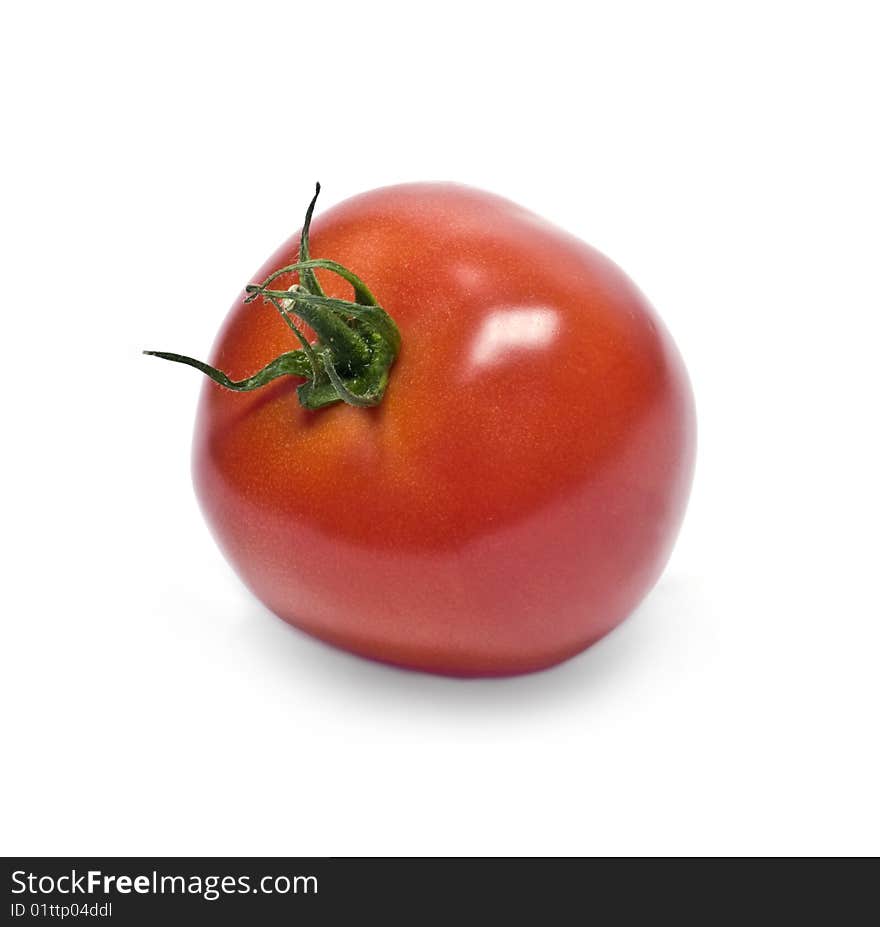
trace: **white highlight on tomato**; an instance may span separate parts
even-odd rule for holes
[[[556,310],[544,307],[498,310],[487,317],[480,328],[473,343],[471,354],[472,363],[480,365],[489,365],[512,349],[521,348],[532,349],[546,346],[551,342],[558,328],[558,320]]]

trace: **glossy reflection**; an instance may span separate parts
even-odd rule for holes
[[[511,350],[543,348],[550,344],[559,328],[558,314],[554,309],[543,307],[519,307],[498,310],[491,313],[483,321],[474,340],[471,352],[471,363],[476,366],[488,366],[507,356]]]

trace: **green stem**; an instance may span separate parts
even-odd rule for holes
[[[303,351],[293,351],[280,355],[252,376],[236,381],[220,370],[193,358],[175,353],[158,351],[146,351],[142,353],[192,366],[208,376],[223,387],[235,391],[250,391],[261,387],[282,376],[288,375],[307,377],[311,375],[311,367],[308,359]]]
[[[316,183],[315,193],[307,209],[301,234],[300,247],[300,261],[308,262],[310,258],[309,241],[310,228],[315,206],[321,189],[320,183]],[[311,269],[306,269],[299,275],[302,286],[309,292],[319,296],[325,295],[315,275]]]
[[[357,370],[369,363],[370,351],[366,341],[344,319],[334,312],[325,310],[300,298],[298,294],[286,293],[280,294],[282,298],[290,299],[291,304],[285,311],[298,317],[314,330],[320,342],[330,348],[341,367],[350,370]],[[325,299],[325,297],[314,297],[314,299]]]
[[[374,328],[380,330],[385,340],[394,345],[397,351],[401,345],[399,331],[391,318],[377,305],[366,306],[331,297],[313,295],[297,291],[282,291],[265,289],[262,285],[258,288],[260,295],[273,301],[283,299],[292,300],[297,306],[308,305],[332,310],[346,318],[351,317],[366,321]],[[291,308],[290,311],[298,315],[310,324],[303,314]]]
[[[335,261],[324,259],[304,259],[285,266],[270,274],[262,284],[250,284],[246,287],[246,291],[249,295],[245,301],[249,302],[255,299],[261,292],[278,278],[284,275],[298,271],[302,277],[302,271],[314,269],[326,269],[335,273],[351,285],[355,293],[357,303],[364,305],[378,305],[377,301],[365,283],[354,273]],[[324,296],[323,292],[313,294]]]
[[[225,388],[237,391],[254,390],[281,376],[290,375],[306,379],[297,389],[300,402],[306,408],[315,409],[340,401],[356,406],[373,406],[381,402],[389,379],[389,373],[401,346],[400,333],[394,321],[382,308],[366,284],[354,273],[335,261],[311,258],[309,251],[309,229],[320,186],[316,184],[316,191],[307,210],[301,237],[299,260],[275,271],[260,284],[249,284],[246,289],[248,303],[259,297],[274,306],[300,343],[302,349],[281,354],[255,374],[238,381],[232,380],[226,373],[193,358],[168,352],[148,351],[144,353],[194,367]],[[326,296],[314,272],[317,268],[328,270],[350,284],[354,292],[354,302]],[[283,274],[298,274],[299,283],[285,290],[270,288]],[[290,317],[295,316],[312,328],[318,338],[312,346]]]

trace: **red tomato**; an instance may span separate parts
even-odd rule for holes
[[[611,630],[633,610],[658,578],[678,532],[691,482],[695,443],[693,401],[685,370],[670,337],[644,297],[617,266],[582,242],[511,202],[478,190],[450,184],[407,184],[364,193],[315,218],[311,236],[311,257],[334,259],[361,276],[399,328],[403,344],[382,403],[371,409],[338,404],[310,412],[297,401],[296,380],[286,376],[254,392],[234,393],[206,380],[198,410],[194,448],[194,480],[201,506],[225,555],[254,594],[280,617],[320,639],[374,659],[436,673],[488,677],[539,670],[575,655]],[[273,308],[237,300],[218,335],[210,361],[235,378],[245,377],[297,344]],[[299,235],[284,244],[255,276],[259,279],[298,259]],[[330,296],[351,299],[347,283],[321,269],[317,277]]]

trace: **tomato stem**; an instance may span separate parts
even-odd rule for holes
[[[143,353],[195,367],[224,388],[236,391],[253,391],[279,377],[289,375],[306,379],[297,389],[299,401],[305,408],[316,409],[340,401],[356,406],[374,406],[380,403],[386,390],[390,370],[400,350],[401,338],[395,322],[382,308],[366,284],[354,273],[335,261],[310,258],[309,233],[320,184],[316,184],[316,190],[307,210],[300,239],[299,260],[276,270],[261,283],[247,285],[245,302],[250,303],[259,297],[274,307],[299,341],[301,348],[280,355],[253,375],[237,381],[215,367],[187,356],[164,351],[147,351]],[[326,296],[314,272],[317,268],[331,271],[352,286],[354,301]],[[284,289],[271,286],[280,278],[295,273],[299,282]],[[309,326],[318,338],[313,344],[308,341],[294,318]]]

